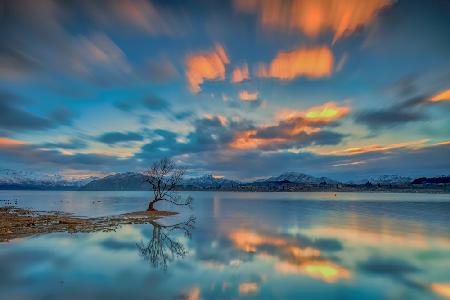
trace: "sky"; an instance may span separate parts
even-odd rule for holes
[[[0,0],[0,168],[41,172],[73,177],[100,176],[116,172],[143,171],[161,157],[170,157],[192,176],[204,174],[247,180],[293,171],[339,179],[355,179],[388,174],[416,177],[450,175],[450,1],[380,0],[320,0],[148,1],[144,0],[100,1]]]

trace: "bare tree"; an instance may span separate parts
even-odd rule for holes
[[[181,184],[185,171],[183,168],[177,168],[174,162],[168,158],[164,158],[159,161],[154,163],[151,168],[144,173],[146,180],[152,187],[154,194],[153,199],[149,202],[148,211],[156,211],[155,204],[161,201],[166,201],[179,206],[192,206],[192,197],[182,198],[176,191],[177,185]]]

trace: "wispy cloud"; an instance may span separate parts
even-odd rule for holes
[[[249,73],[248,66],[249,65],[245,64],[241,67],[235,67],[232,73],[231,80],[232,83],[239,83],[245,81],[249,79]]]
[[[4,137],[0,137],[0,147],[3,148],[14,146],[22,145],[26,144],[26,143],[20,140],[9,138]]]
[[[379,11],[385,7],[390,5],[395,1],[389,0],[369,0],[365,1],[351,0],[323,0],[319,1],[297,0],[290,1],[286,0],[234,0],[234,7],[239,11],[257,14],[260,22],[263,27],[267,29],[275,29],[287,31],[298,30],[313,38],[328,30],[334,33],[333,42],[351,34],[361,27],[368,25],[376,16]]]
[[[117,27],[119,23],[120,26],[129,28],[146,33],[151,36],[177,36],[186,29],[186,20],[180,13],[176,14],[173,12],[158,5],[151,1],[143,0],[123,0],[119,1],[111,0],[100,3],[93,1],[83,1],[82,3],[88,13],[98,24],[110,27]]]
[[[194,93],[197,93],[201,91],[201,86],[205,80],[224,80],[226,73],[225,65],[229,63],[229,59],[226,53],[224,48],[220,45],[216,45],[214,50],[198,54],[193,54],[188,56],[186,60],[186,75],[190,91]]]
[[[450,89],[443,91],[431,97],[430,100],[432,102],[450,101]]]
[[[260,77],[270,77],[282,80],[291,80],[300,77],[306,77],[312,79],[314,79],[331,76],[333,69],[334,57],[329,47],[323,46],[324,47],[312,48],[300,48],[290,51],[283,51],[279,52],[269,65],[264,64],[260,64],[256,75]]]

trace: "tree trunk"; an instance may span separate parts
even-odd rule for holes
[[[154,204],[158,201],[154,200],[152,201],[150,201],[147,211],[156,211],[155,207],[154,209]]]

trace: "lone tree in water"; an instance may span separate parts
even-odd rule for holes
[[[154,197],[149,203],[147,211],[156,211],[155,204],[162,201],[166,201],[179,206],[191,206],[192,202],[192,197],[182,198],[176,191],[177,185],[179,185],[183,178],[185,171],[184,169],[176,167],[175,163],[170,158],[164,158],[159,161],[154,163],[150,169],[144,172],[146,182],[150,184],[154,193]]]

